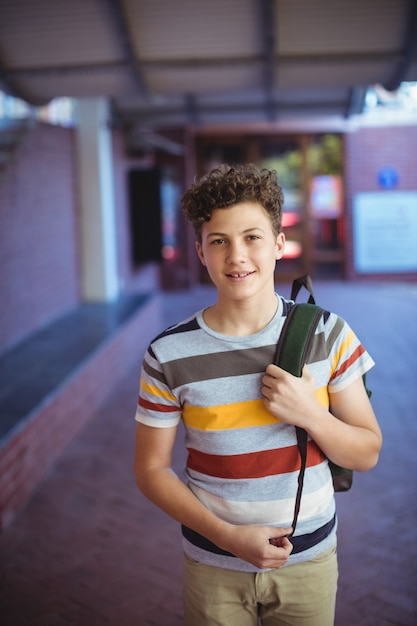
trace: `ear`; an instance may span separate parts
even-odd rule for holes
[[[285,235],[282,231],[277,235],[276,242],[276,260],[277,260],[281,259],[284,253],[285,245]]]
[[[203,266],[206,266],[206,263],[204,257],[202,246],[200,242],[196,241],[195,244],[197,253],[201,263],[202,263]]]

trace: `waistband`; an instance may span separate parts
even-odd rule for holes
[[[313,547],[329,536],[336,523],[336,514],[331,520],[313,532],[307,534],[296,536],[292,536],[289,538],[293,546],[292,554],[300,553]],[[183,537],[189,541],[192,544],[206,551],[217,554],[232,557],[236,556],[227,551],[223,550],[203,536],[183,525],[181,527]]]

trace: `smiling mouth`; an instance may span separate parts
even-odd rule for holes
[[[228,274],[226,275],[232,278],[244,278],[254,273],[253,271],[249,272],[233,273],[231,273]]]

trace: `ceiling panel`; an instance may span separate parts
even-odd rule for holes
[[[159,94],[178,93],[183,94],[192,93],[205,94],[209,92],[218,93],[227,92],[244,89],[254,89],[261,88],[261,64],[252,63],[248,66],[236,65],[231,68],[222,66],[218,67],[202,68],[197,67],[169,69],[155,69],[147,73],[148,84],[152,92]]]
[[[306,54],[319,55],[344,54],[353,54],[358,55],[373,52],[381,53],[388,51],[400,52],[406,28],[405,16],[408,9],[408,0],[313,0],[279,0],[276,4],[278,10],[275,13],[275,30],[277,34],[277,52],[284,56],[289,55],[298,56]]]
[[[88,97],[111,97],[117,120],[128,131],[133,125],[152,128],[180,124],[228,123],[231,119],[272,121],[296,109],[300,114],[322,116],[332,113],[343,118],[351,111],[361,112],[361,101],[352,109],[352,94],[378,82],[394,90],[402,80],[417,81],[417,3],[412,0],[210,0],[30,0],[0,0],[0,88],[37,105],[58,96]]]
[[[135,94],[136,90],[128,70],[122,72],[118,70],[105,69],[99,72],[80,72],[76,73],[44,74],[38,77],[34,76],[30,76],[24,80],[25,87],[37,102],[42,103],[46,103],[55,97],[57,92],[63,97],[79,98],[80,97],[96,97],[100,94],[107,97],[116,98],[120,93]]]
[[[129,31],[140,61],[164,61],[171,62],[192,59],[210,59],[246,57],[260,52],[261,45],[260,41],[259,22],[257,18],[256,3],[252,0],[211,0],[209,3],[203,0],[165,0],[133,2],[125,0],[123,4],[129,25]]]
[[[112,15],[107,2],[101,2],[94,0],[39,0],[35,2],[28,0],[2,1],[0,3],[0,52],[3,61],[9,69],[47,68],[61,66],[110,63],[123,60],[123,51],[112,20]]]
[[[284,62],[276,69],[275,84],[284,89],[294,89],[298,87],[314,87],[318,89],[324,89],[330,87],[352,87],[356,85],[368,85],[385,81],[389,76],[391,66],[382,60],[355,60],[323,59],[318,62],[296,62]],[[350,78],[355,75],[355,84]]]

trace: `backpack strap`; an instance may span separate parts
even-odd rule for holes
[[[319,321],[324,310],[314,304],[303,303],[293,305],[288,313],[276,347],[274,363],[283,369],[296,376],[301,377],[303,368]],[[296,427],[297,442],[301,460],[301,466],[298,478],[298,485],[292,526],[294,534],[297,523],[301,500],[307,457],[307,433],[304,429]]]
[[[300,304],[294,304],[290,309],[288,313],[278,341],[275,354],[274,363],[283,369],[296,376],[301,377],[304,364],[318,323],[323,313],[323,309],[314,304],[302,303]]]
[[[303,286],[307,290],[309,294],[308,303],[315,304],[315,298],[313,288],[312,278],[308,275],[304,275],[293,280],[290,299],[294,301],[296,300],[297,296]]]

